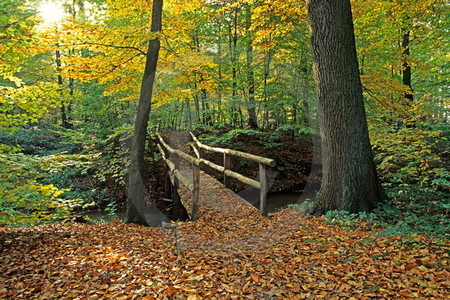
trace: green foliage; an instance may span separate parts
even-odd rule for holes
[[[32,157],[20,153],[16,154],[0,154],[0,226],[22,226],[33,225],[50,222],[63,218],[68,217],[74,206],[78,205],[77,201],[64,199],[60,196],[65,192],[52,184],[43,184],[38,181],[45,176],[41,169],[42,165],[40,161]]]
[[[0,128],[14,130],[19,126],[35,122],[47,115],[55,108],[61,106],[63,96],[64,96],[57,84],[40,83],[32,86],[23,86],[19,88],[5,87],[0,87]]]
[[[279,208],[278,210],[281,211],[286,208],[288,209],[292,209],[297,212],[301,214],[307,214],[314,208],[315,202],[308,198],[304,200],[306,201],[299,204],[289,204],[284,207]]]
[[[295,135],[299,135],[303,134],[310,135],[317,135],[318,133],[315,129],[311,127],[307,127],[303,125],[299,124],[286,124],[279,127],[274,131],[277,132],[281,132],[286,131],[291,132]]]
[[[428,234],[440,238],[450,238],[450,197],[448,193],[436,191],[434,188],[422,188],[412,185],[386,185],[385,187],[391,200],[378,204],[376,208],[370,213],[366,213],[352,214],[346,211],[331,211],[326,214],[326,218],[329,223],[336,224],[346,227],[354,227],[359,226],[363,223],[368,223],[369,225],[382,228],[380,235],[389,235],[412,236],[419,234]]]
[[[52,154],[60,153],[64,152],[71,153],[79,152],[82,148],[80,143],[73,142],[71,138],[58,131],[48,129],[30,128],[28,129],[22,129],[11,132],[4,130],[0,130],[0,143],[11,146],[16,146],[20,144],[21,152],[25,154],[42,156]]]
[[[416,184],[433,187],[443,190],[450,191],[450,173],[448,168],[448,164],[443,157],[443,155],[450,145],[447,138],[443,136],[443,132],[422,126],[401,128],[397,130],[390,129],[380,122],[377,127],[374,126],[371,131],[371,139],[373,147],[375,150],[375,159],[381,179],[386,182],[401,184]]]
[[[88,154],[84,155],[78,154],[72,155],[51,155],[39,158],[42,165],[41,169],[47,172],[47,176],[41,180],[42,183],[51,184],[66,189],[65,193],[62,196],[63,199],[76,199],[82,208],[95,206],[102,207],[109,202],[110,198],[108,191],[100,188],[98,181],[93,178],[96,168],[94,161],[98,158],[99,154]]]
[[[341,226],[346,227],[356,226],[358,221],[359,215],[360,214],[351,213],[347,211],[340,211],[334,210],[332,211],[328,211],[325,216],[328,223],[332,224],[336,224]]]
[[[304,135],[317,135],[316,131],[312,128],[307,127],[300,125],[284,125],[279,127],[274,131],[264,131],[249,129],[232,129],[228,131],[226,127],[218,128],[202,128],[201,133],[202,135],[206,135],[202,141],[208,145],[219,145],[223,147],[239,150],[250,138],[253,143],[259,143],[264,149],[271,149],[282,146],[284,136],[289,136],[292,141],[297,137]]]
[[[232,130],[227,132],[221,135],[216,135],[218,136],[211,135],[206,138],[203,140],[205,144],[212,145],[217,145],[215,144],[224,145],[229,145],[234,141],[236,141],[239,137],[243,137],[243,136],[258,140],[260,140],[264,134],[263,132],[257,130],[249,129],[234,129]]]
[[[84,132],[95,136],[99,139],[104,139],[115,132],[116,129],[119,128],[125,124],[132,124],[135,107],[132,102],[126,101],[121,101],[111,96],[104,95],[105,86],[94,82],[90,83],[78,83],[78,87],[83,91],[83,95],[77,97],[74,101],[73,109],[76,113],[78,131]]]
[[[132,130],[132,126],[125,126],[118,129],[103,142],[100,148],[101,153],[94,162],[96,169],[94,176],[97,179],[102,182],[106,182],[108,179],[113,181],[116,186],[125,187],[126,185],[125,179],[128,172],[128,168],[130,161],[130,155],[129,155]]]
[[[20,81],[14,74],[19,68],[23,60],[30,55],[28,48],[32,40],[33,28],[36,23],[35,12],[28,7],[25,6],[25,1],[7,0],[1,0],[0,5],[0,78],[4,78],[19,85]]]

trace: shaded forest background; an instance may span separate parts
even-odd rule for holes
[[[61,219],[83,210],[98,209],[114,212],[121,208],[126,198],[126,183],[130,141],[147,44],[154,37],[150,33],[151,6],[147,0],[125,1],[57,1],[64,14],[62,19],[49,23],[39,13],[40,1],[20,1],[4,0],[0,6],[0,226],[34,225]],[[165,3],[163,30],[159,37],[162,43],[150,120],[149,131],[193,130],[207,143],[268,156],[278,160],[278,171],[284,181],[275,182],[272,190],[281,191],[302,190],[307,183],[318,183],[321,172],[309,174],[321,166],[314,154],[319,152],[316,98],[312,69],[306,11],[304,2],[289,0],[194,1],[174,0]],[[387,226],[386,231],[397,233],[427,232],[449,237],[450,181],[449,165],[450,49],[450,7],[446,1],[417,0],[375,1],[354,0],[352,4],[360,69],[370,133],[378,173],[391,200],[379,206],[373,214],[353,215],[342,212],[329,212],[330,220],[343,223],[362,217]],[[161,169],[150,135],[147,162],[155,178]]]

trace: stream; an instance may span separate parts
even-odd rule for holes
[[[281,192],[269,193],[267,196],[267,200],[266,207],[268,213],[276,212],[281,209],[289,205],[294,204],[300,204],[308,200],[315,200],[316,190],[312,189],[301,192]],[[249,189],[243,191],[238,194],[254,206],[259,210],[260,201],[259,198],[259,189]]]

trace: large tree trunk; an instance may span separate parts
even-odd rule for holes
[[[146,64],[141,87],[139,100],[132,141],[131,152],[131,160],[129,174],[128,204],[127,209],[125,223],[132,223],[148,225],[144,214],[145,204],[144,198],[145,192],[143,168],[144,164],[145,143],[147,132],[147,128],[149,117],[153,87],[156,73],[156,69],[160,47],[160,42],[158,37],[151,39],[146,56]],[[162,14],[163,0],[153,0],[152,16],[151,33],[160,32],[162,25]]]
[[[318,96],[318,108],[322,143],[323,173],[322,185],[317,197],[317,201],[313,213],[322,214],[330,210],[345,210],[351,212],[367,211],[371,210],[374,204],[380,200],[382,194],[378,181],[372,155],[363,101],[361,84],[359,75],[350,0],[310,0],[308,4],[315,77]]]

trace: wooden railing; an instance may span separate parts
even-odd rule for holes
[[[197,218],[198,202],[199,198],[200,176],[200,168],[202,164],[201,160],[193,157],[179,150],[171,148],[164,140],[160,134],[157,134],[159,141],[157,145],[162,157],[166,164],[167,168],[167,174],[173,187],[172,199],[175,203],[180,202],[186,209],[190,219],[195,221]],[[192,207],[191,211],[188,211],[188,207],[182,198],[180,198],[178,194],[179,182],[181,181],[187,189],[193,193],[192,198]],[[180,158],[192,164],[192,181],[185,177],[180,170]],[[172,160],[168,158],[164,149],[174,157]],[[168,190],[166,185],[166,191]]]
[[[235,178],[241,182],[256,188],[260,190],[260,211],[262,215],[267,215],[266,204],[268,188],[268,184],[267,167],[275,167],[276,162],[272,159],[230,149],[213,147],[203,144],[191,133],[194,144],[191,145],[197,158],[183,152],[183,151],[171,148],[164,140],[160,134],[157,134],[159,142],[157,146],[166,164],[167,169],[166,173],[173,187],[171,196],[174,203],[180,202],[188,211],[188,206],[178,195],[179,182],[183,183],[186,188],[193,193],[192,198],[192,209],[187,212],[191,220],[197,220],[197,215],[200,185],[200,169],[203,165],[207,165],[212,168],[224,174],[224,181],[225,187],[230,188],[230,178]],[[244,159],[259,163],[259,181],[250,178],[231,170],[231,156],[235,156]],[[201,157],[198,147],[210,151],[223,154],[223,166],[218,165]],[[180,170],[180,158],[184,160],[192,165],[192,180],[185,177]],[[166,154],[166,150],[170,154],[171,160]],[[166,192],[170,189],[166,186]]]
[[[203,144],[197,139],[193,133],[190,133],[194,142],[192,146],[197,158],[202,162],[212,168],[224,174],[224,181],[225,187],[230,188],[230,179],[235,178],[241,182],[256,188],[260,190],[260,213],[263,215],[267,215],[266,203],[267,197],[269,179],[267,175],[268,170],[266,169],[269,167],[273,168],[276,164],[275,160],[231,149],[213,147]],[[231,170],[231,156],[235,156],[244,159],[256,162],[259,164],[259,181],[247,177]],[[201,148],[210,151],[223,154],[223,166],[218,165],[210,161],[201,158],[200,152],[198,148]]]

